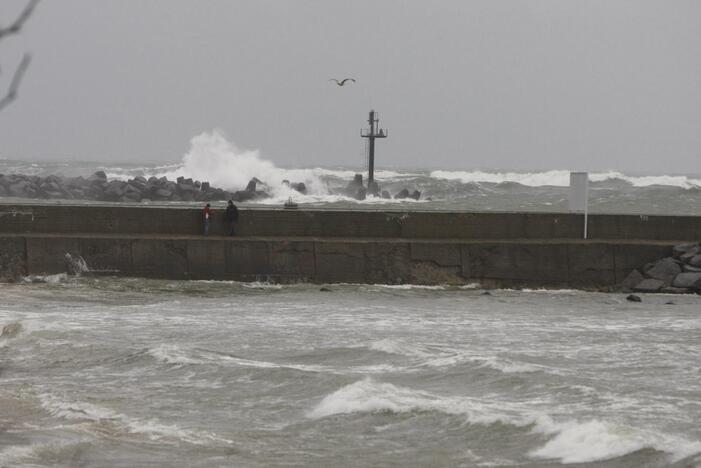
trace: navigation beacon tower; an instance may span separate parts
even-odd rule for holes
[[[367,138],[369,143],[368,146],[368,193],[375,195],[379,192],[379,188],[377,184],[374,180],[374,160],[375,138],[387,138],[388,132],[384,129],[379,128],[379,116],[373,109],[369,113],[369,117],[368,121],[369,127],[368,129],[361,130],[360,134],[362,138]]]

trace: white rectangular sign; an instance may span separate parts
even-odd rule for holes
[[[570,172],[570,179],[569,210],[575,212],[587,212],[588,196],[588,172]]]
[[[588,172],[570,172],[570,179],[569,211],[584,213],[583,228],[583,238],[587,240],[588,236]]]

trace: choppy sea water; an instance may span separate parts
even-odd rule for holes
[[[367,170],[361,164],[354,167],[279,167],[256,151],[241,150],[216,131],[193,137],[189,151],[182,158],[170,164],[124,164],[68,161],[46,162],[31,162],[0,158],[0,174],[87,176],[98,170],[103,170],[109,179],[125,180],[138,176],[166,177],[173,181],[179,176],[210,182],[213,186],[233,191],[242,190],[254,176],[264,183],[258,186],[270,194],[270,198],[242,205],[281,206],[290,198],[302,207],[353,209],[452,210],[473,211],[526,211],[557,212],[568,211],[569,170],[565,168],[540,171],[505,171],[470,168],[461,170],[388,168],[377,168],[375,175],[381,189],[395,195],[403,189],[422,192],[421,200],[369,198],[360,202],[343,194],[343,190],[358,172],[367,176]],[[612,213],[701,215],[701,173],[671,174],[635,174],[610,170],[590,173],[589,211],[593,213]],[[303,195],[283,184],[284,180],[305,183],[308,192]],[[0,197],[0,202],[15,202],[19,201]],[[468,154],[465,159],[468,168],[470,158]]]
[[[122,466],[471,466],[701,467],[701,296],[643,295],[643,303],[628,303],[622,295],[563,291],[493,291],[487,296],[478,288],[330,285],[328,293],[313,285],[272,285],[255,283],[163,281],[138,279],[56,277],[47,284],[0,284],[0,326],[19,323],[19,332],[0,338],[0,466]]]

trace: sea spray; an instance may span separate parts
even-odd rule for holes
[[[284,180],[295,182],[303,182],[311,194],[326,194],[326,189],[322,182],[312,170],[300,169],[289,170],[276,167],[274,163],[261,157],[259,150],[243,150],[227,139],[220,129],[198,135],[191,139],[189,152],[184,155],[181,166],[176,169],[166,171],[157,175],[173,179],[181,176],[209,182],[214,186],[233,191],[244,189],[251,179],[257,178],[265,184],[267,190],[274,198],[289,196],[296,192],[283,184]]]

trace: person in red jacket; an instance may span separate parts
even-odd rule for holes
[[[204,230],[204,234],[205,236],[209,234],[209,228],[212,212],[210,208],[210,204],[208,203],[204,206],[203,214]]]

